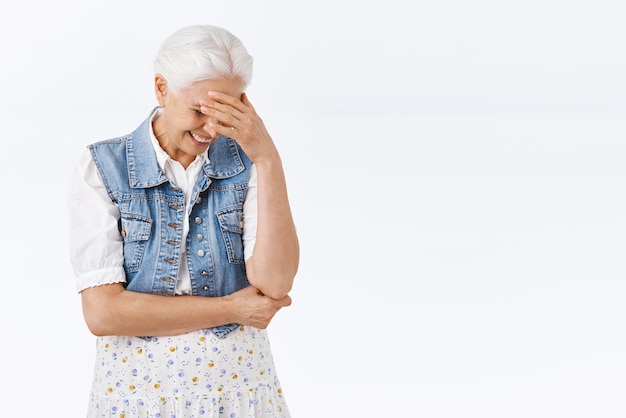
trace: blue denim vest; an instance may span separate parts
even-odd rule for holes
[[[124,266],[127,281],[126,289],[132,291],[174,296],[181,253],[183,216],[185,216],[185,194],[167,179],[158,164],[150,139],[150,117],[129,135],[92,144],[89,148],[110,197],[119,208],[121,216],[119,227],[123,240]],[[209,162],[205,164],[193,189],[191,200],[192,206],[189,216],[190,229],[186,241],[186,255],[191,278],[192,294],[211,297],[228,295],[249,285],[246,274],[242,237],[243,200],[247,191],[251,161],[236,142],[230,138],[221,136],[208,149]],[[228,324],[209,329],[217,336],[223,338],[230,332],[237,328],[239,324]]]

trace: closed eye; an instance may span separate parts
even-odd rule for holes
[[[196,115],[200,116],[204,115],[201,111],[200,109],[194,109],[194,111],[196,114]]]

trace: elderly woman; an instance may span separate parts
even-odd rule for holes
[[[289,413],[275,370],[266,328],[278,310],[291,304],[289,294],[299,261],[299,245],[290,209],[280,156],[269,134],[244,91],[251,80],[252,59],[238,38],[222,28],[200,25],[180,29],[165,40],[156,56],[154,86],[158,105],[133,133],[88,145],[75,166],[68,197],[71,227],[71,256],[87,326],[98,338],[94,376],[88,410],[88,417],[289,417]]]

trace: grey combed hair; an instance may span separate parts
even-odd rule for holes
[[[225,29],[210,25],[193,25],[178,30],[164,40],[154,60],[154,71],[164,77],[168,84],[168,88],[175,92],[185,89],[197,81],[227,77],[236,77],[242,81],[244,91],[251,81],[253,61],[240,39]]]

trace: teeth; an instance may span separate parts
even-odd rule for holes
[[[200,136],[195,133],[190,131],[191,136],[197,141],[201,143],[208,144],[212,142],[212,139],[210,138],[206,138],[206,139]]]

